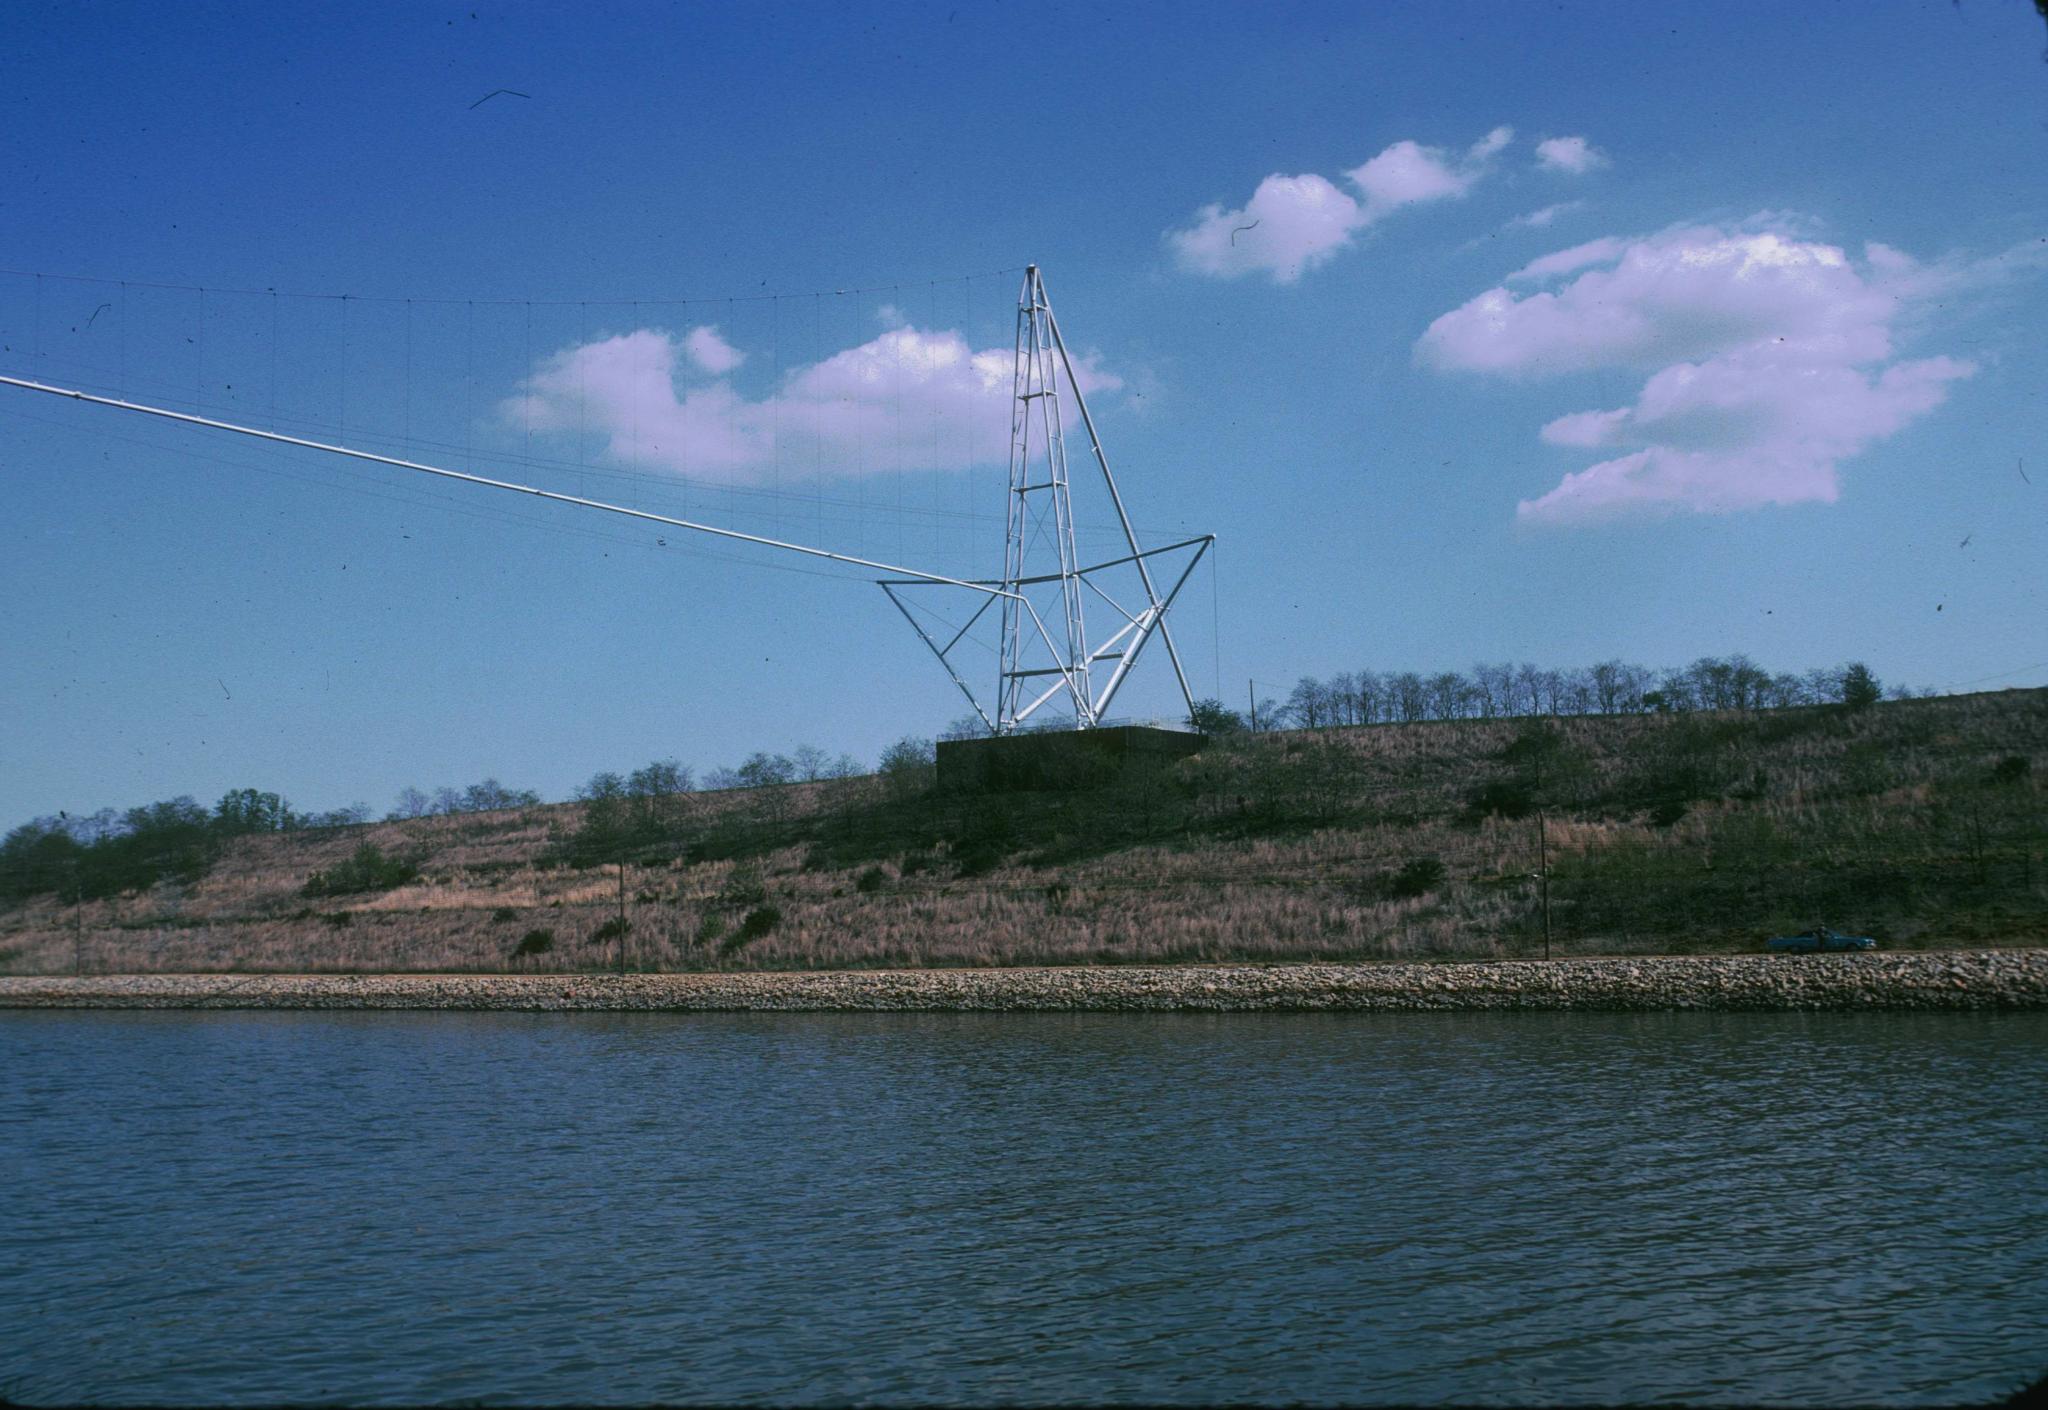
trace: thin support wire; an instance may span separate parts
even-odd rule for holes
[[[920,582],[965,588],[987,595],[1009,596],[1000,585],[956,578],[835,551],[793,543],[532,486],[301,437],[295,437],[206,416],[114,398],[32,380],[0,375],[0,384],[262,440],[330,454],[609,513],[896,575]]]
[[[346,440],[346,416],[348,399],[349,333],[348,318],[349,304],[345,296],[339,305],[339,330],[340,352],[339,383],[339,405],[338,422],[341,439]]]
[[[450,295],[433,297],[401,294],[315,293],[215,286],[212,293],[250,296],[277,293],[280,297],[310,301],[333,301],[346,298],[361,303],[415,303],[457,306],[470,302],[489,307],[511,307],[530,302],[543,307],[573,307],[591,304],[620,304],[635,301],[655,306],[685,308],[692,304],[717,303],[717,296],[650,296],[643,294],[636,298],[531,300],[514,297],[487,299]],[[0,267],[0,275],[107,286],[123,282],[142,288],[193,293],[201,287],[160,281],[118,280],[108,277]],[[728,295],[724,300],[727,304],[760,302],[778,298],[803,297],[802,291],[771,294]],[[839,288],[811,291],[838,295],[884,293],[900,286],[900,284]],[[935,282],[962,282],[977,277],[1003,278],[1023,271],[1010,267],[973,275],[966,274],[942,277]]]
[[[578,354],[576,358],[578,373],[577,400],[577,457],[579,472],[579,487],[587,491],[589,478],[584,474],[586,451],[587,358],[583,354],[589,343],[589,326],[588,303],[579,306]],[[686,449],[684,469],[687,475],[687,454]]]
[[[274,290],[269,299],[270,319],[269,372],[269,415],[270,429],[277,430],[279,326],[279,303]]]
[[[1222,697],[1220,670],[1220,550],[1212,546],[1211,568],[1212,608],[1213,698],[1220,701]]]
[[[404,404],[403,421],[403,435],[405,451],[408,459],[412,453],[411,403],[412,394],[413,318],[413,304],[408,300],[405,306]]]
[[[473,408],[475,381],[474,303],[465,308],[465,370],[463,408],[465,468],[474,469],[473,437]]]

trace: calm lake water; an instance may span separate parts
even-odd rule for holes
[[[18,1013],[0,1013],[0,1396],[22,1402],[1564,1402],[1950,1403],[1999,1397],[2048,1369],[2048,1017],[1819,1015],[951,1016]]]

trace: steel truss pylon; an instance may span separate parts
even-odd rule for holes
[[[889,579],[880,584],[942,664],[991,734],[1010,734],[1055,700],[1066,700],[1078,729],[1098,726],[1153,635],[1162,638],[1190,715],[1195,704],[1165,614],[1212,542],[1209,534],[1149,550],[1140,548],[1036,265],[1025,272],[1017,312],[1003,577],[979,583],[988,593],[968,621],[942,647],[913,614],[901,590],[931,586],[928,581]],[[1078,555],[1066,449],[1064,399],[1070,396],[1130,553],[1104,562],[1083,566]],[[991,605],[1000,603],[999,663],[994,713],[986,709],[955,664],[953,654]],[[1090,647],[1084,599],[1091,594],[1121,622],[1106,639]],[[1163,596],[1152,576],[1151,559],[1192,550]],[[1128,581],[1121,602],[1103,583],[1120,572]]]
[[[1078,556],[1076,550],[1054,341],[1042,279],[1035,266],[1028,268],[1020,294],[1016,325],[1003,587],[998,730],[1012,729],[1040,705],[1065,691],[1082,726],[1095,724]],[[1050,537],[1063,633],[1048,632],[1028,593],[1035,583],[1029,569],[1043,562],[1045,538]],[[1042,603],[1051,608],[1051,593],[1040,593]]]

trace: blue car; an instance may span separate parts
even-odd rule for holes
[[[1779,953],[1802,953],[1867,951],[1876,949],[1876,942],[1872,937],[1843,935],[1822,926],[1818,926],[1811,930],[1792,935],[1771,938],[1767,943],[1767,951]]]

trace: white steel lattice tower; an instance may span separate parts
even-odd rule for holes
[[[1026,269],[1017,313],[1003,577],[948,584],[934,577],[879,579],[880,584],[940,662],[990,734],[1008,734],[1063,696],[1079,729],[1099,726],[1144,648],[1155,635],[1163,639],[1190,716],[1195,705],[1165,615],[1215,537],[1206,534],[1150,549],[1141,548],[1113,477],[1071,356],[1035,265]],[[1113,510],[1127,553],[1085,566],[1078,557],[1075,515],[1066,454],[1064,404],[1070,398],[1101,480],[1097,498]],[[993,712],[985,708],[955,662],[955,654],[992,606],[1000,620],[998,686]],[[910,594],[962,588],[983,594],[978,608],[942,644],[911,609]],[[1090,646],[1083,598],[1100,618],[1106,609],[1116,626],[1104,640]],[[1185,554],[1169,590],[1159,592],[1148,565]]]
[[[1070,698],[1079,725],[1095,724],[1083,601],[1067,466],[1056,346],[1042,280],[1035,265],[1026,271],[1017,310],[1003,589],[997,730],[1005,733],[1062,691]],[[1046,631],[1058,622],[1062,632]]]

